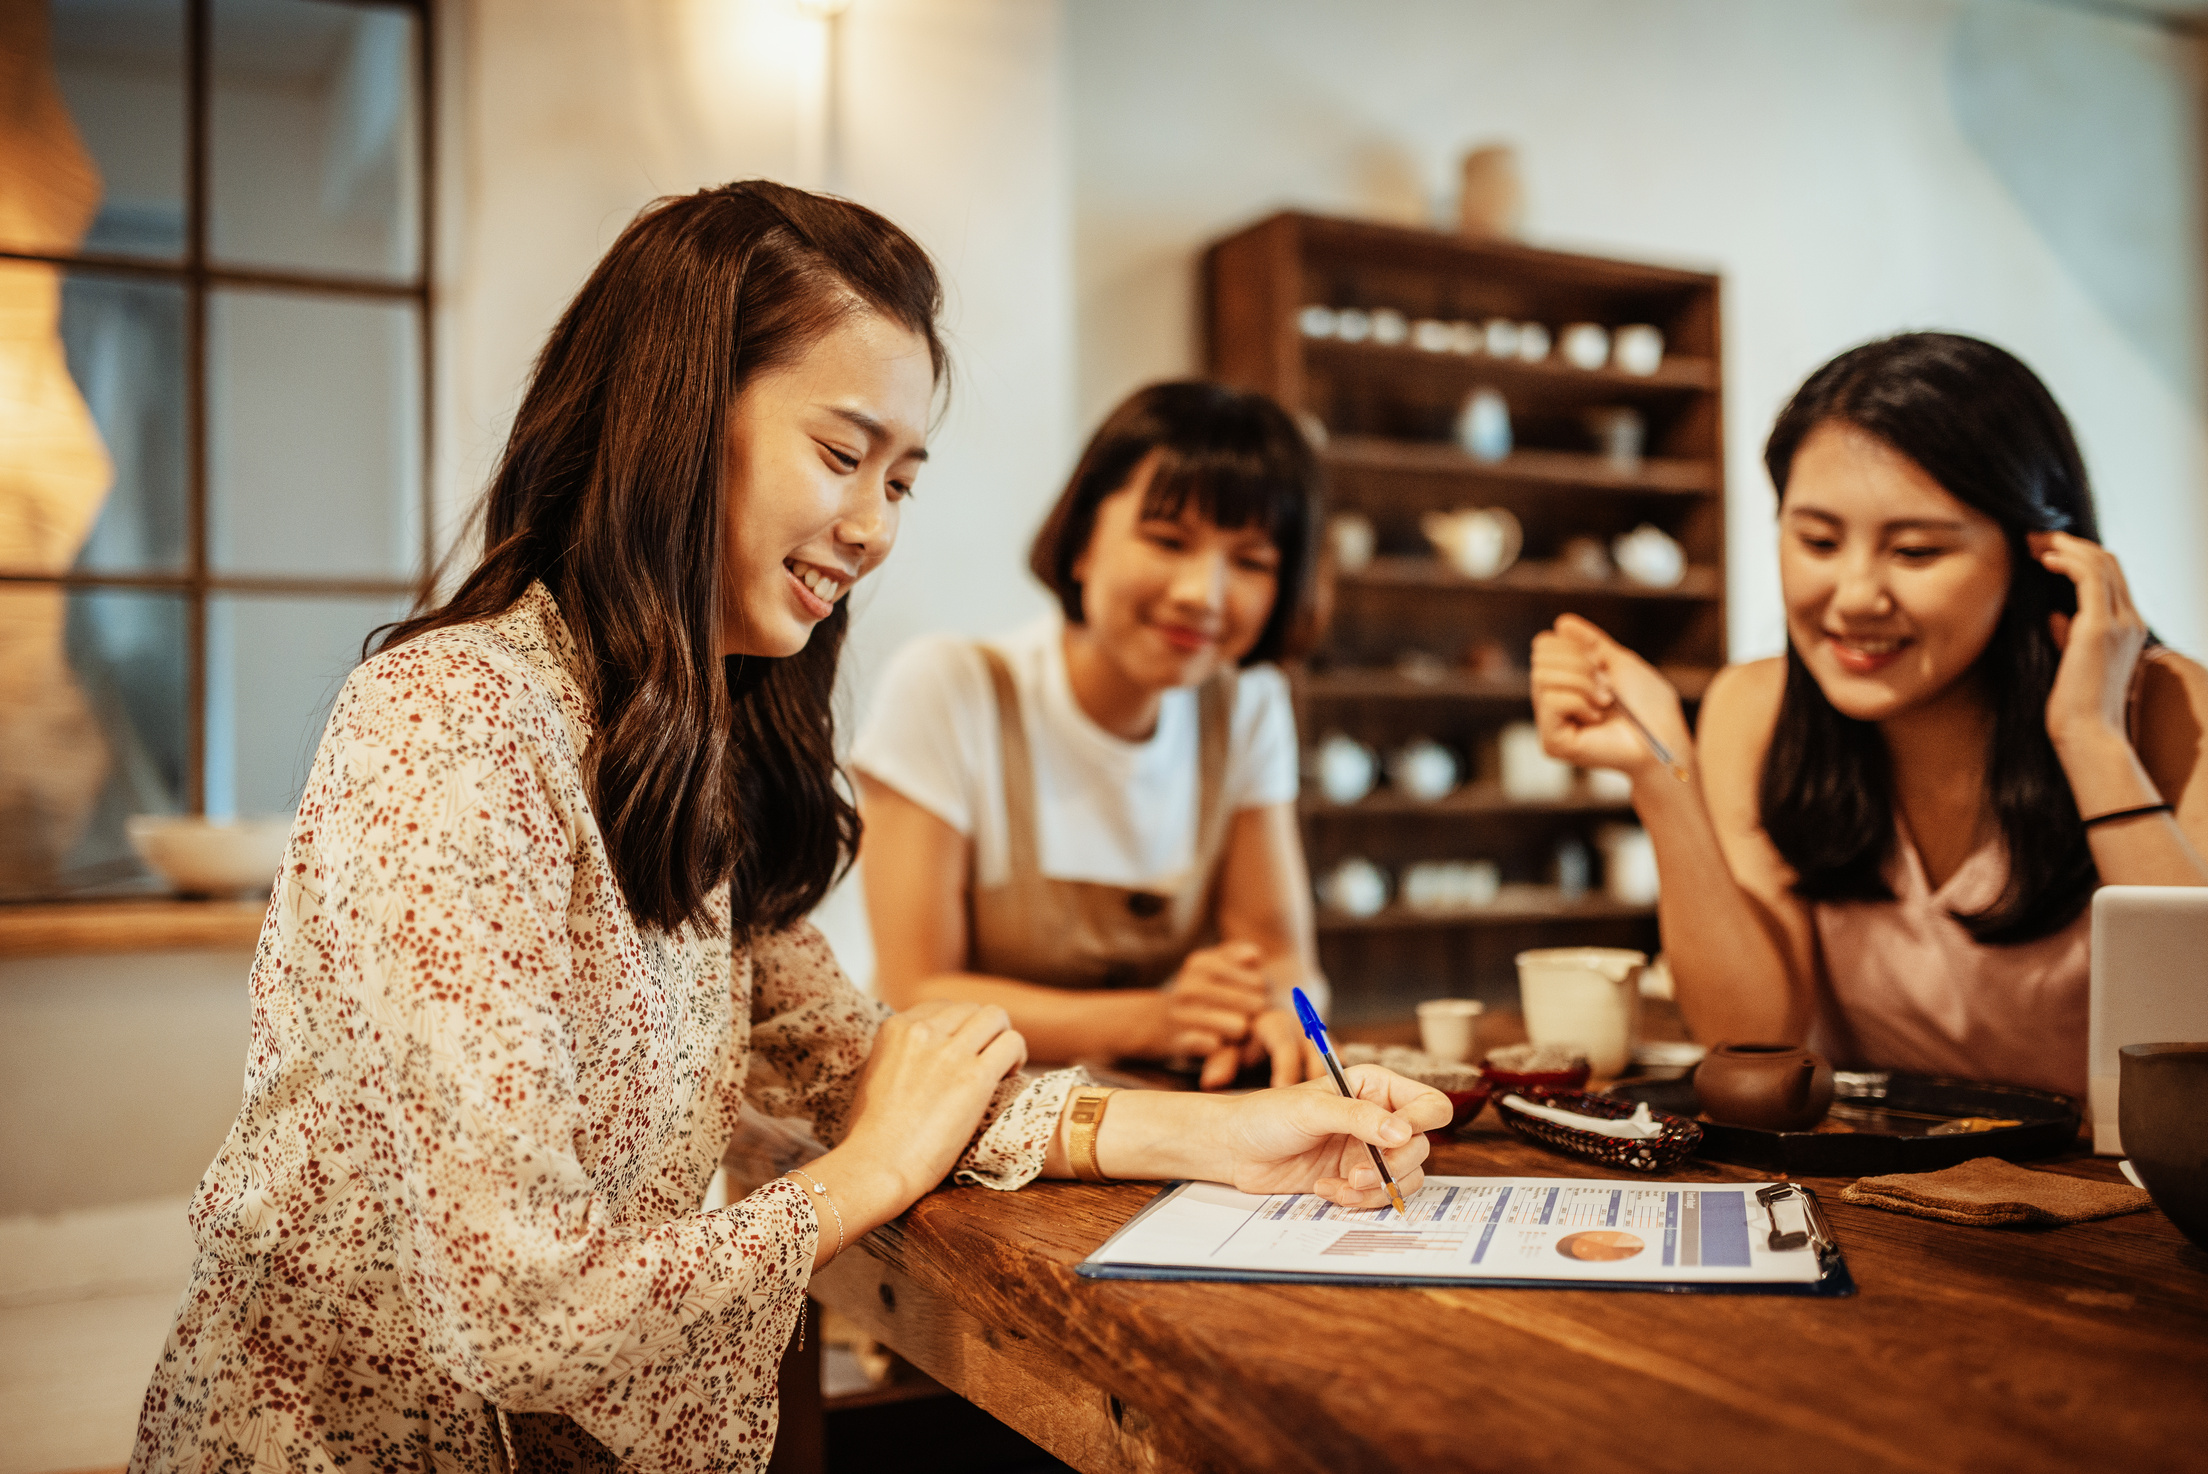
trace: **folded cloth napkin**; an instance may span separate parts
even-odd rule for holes
[[[1864,1177],[1842,1191],[1840,1200],[1942,1221],[1981,1226],[2071,1224],[2141,1210],[2150,1204],[2149,1194],[2134,1187],[2023,1169],[1998,1158],[1982,1157],[1937,1172]]]

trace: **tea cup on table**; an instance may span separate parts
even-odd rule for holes
[[[1567,1046],[1586,1056],[1596,1076],[1614,1077],[1623,1072],[1638,1038],[1639,976],[1649,960],[1644,952],[1591,946],[1528,950],[1516,956],[1528,1041],[1533,1044]]]
[[[1484,1011],[1484,1004],[1476,1000],[1456,998],[1443,998],[1421,1001],[1416,1008],[1422,1050],[1429,1055],[1455,1063],[1463,1063],[1473,1058],[1476,1051],[1476,1020]]]

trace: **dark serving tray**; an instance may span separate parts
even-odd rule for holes
[[[1896,1073],[1858,1093],[1835,1098],[1833,1116],[1854,1128],[1849,1131],[1778,1132],[1701,1120],[1692,1078],[1625,1080],[1610,1087],[1609,1095],[1648,1103],[1652,1110],[1698,1119],[1704,1133],[1697,1156],[1797,1176],[1855,1176],[1936,1170],[1986,1155],[2019,1162],[2058,1154],[2075,1146],[2081,1115],[2068,1096],[2033,1089]],[[1941,1121],[1974,1116],[2016,1120],[2020,1125],[1967,1134],[1929,1135]]]

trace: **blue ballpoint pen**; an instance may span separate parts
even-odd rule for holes
[[[1331,1045],[1324,1025],[1301,988],[1292,989],[1296,1011],[1304,1031],[1321,1055],[1342,1095],[1349,1098],[1355,1098]],[[1408,1214],[1403,1198],[1385,1164],[1380,1150],[1368,1142],[1368,1149],[1396,1212],[1407,1220]]]

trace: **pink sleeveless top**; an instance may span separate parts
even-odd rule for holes
[[[1996,898],[2006,879],[2005,848],[1998,834],[1974,851],[1938,891],[1932,890],[1912,838],[1896,814],[1897,849],[1885,872],[1895,900],[1812,904],[1812,912],[1824,966],[1820,1046],[1836,1061],[2049,1089],[2083,1100],[2087,1090],[2089,907],[2061,932],[2018,946],[1982,945],[1949,913],[1980,910]]]

